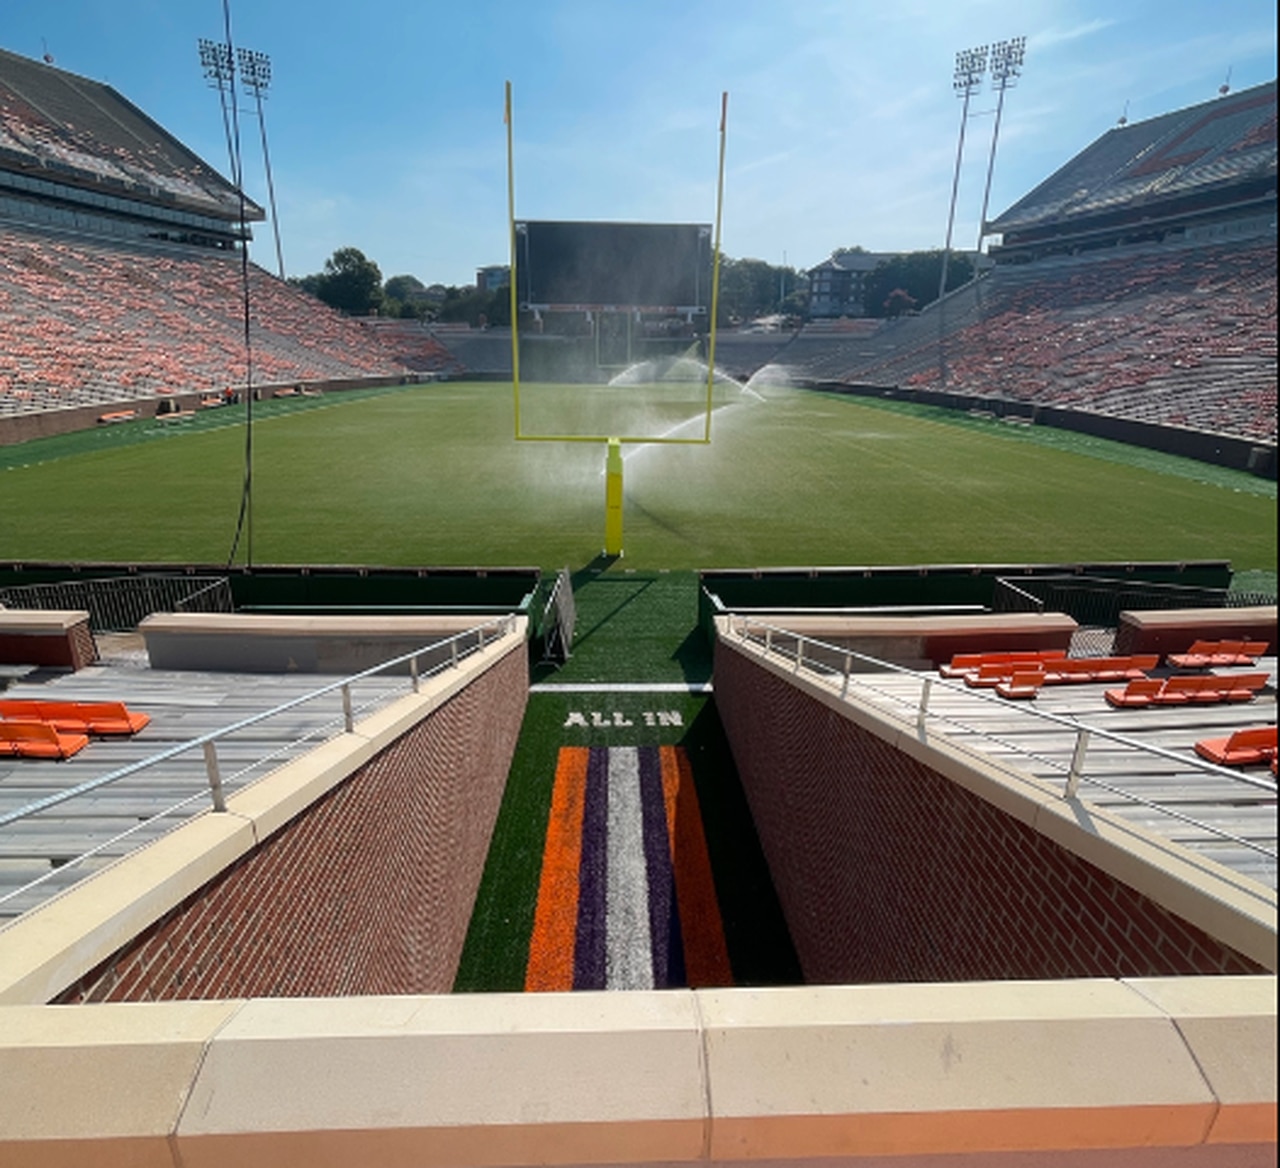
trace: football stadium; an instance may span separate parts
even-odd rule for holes
[[[0,49],[0,1083],[0,1161],[6,1164],[798,1164],[1071,1166],[1274,1165],[1276,1152],[1276,493],[1277,387],[1276,83],[1112,128],[988,223],[990,265],[918,313],[759,332],[717,326],[720,221],[649,224],[523,219],[510,207],[512,325],[474,328],[342,315],[248,259],[248,243],[267,212],[112,86]]]

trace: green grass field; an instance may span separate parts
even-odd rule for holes
[[[1015,428],[927,408],[796,391],[770,390],[762,397],[718,384],[711,446],[625,447],[625,565],[639,569],[741,566],[1226,558],[1238,569],[1274,573],[1276,565],[1276,483],[1039,427]],[[252,551],[254,562],[582,566],[599,552],[603,538],[604,450],[599,444],[516,442],[510,385],[456,382],[259,404],[255,413]],[[214,411],[169,430],[150,420],[0,449],[0,553],[5,559],[225,561],[232,543],[240,498],[245,433],[240,412]],[[663,431],[690,417],[682,435],[700,433],[699,389],[689,387],[523,387],[525,432]]]

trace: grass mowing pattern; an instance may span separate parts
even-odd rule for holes
[[[782,390],[764,400],[720,389],[711,447],[626,447],[625,565],[643,569],[785,565],[1230,559],[1238,569],[1276,571],[1275,484],[1215,470],[1216,486],[1169,469],[1188,463],[1142,452],[1143,467],[1112,459],[1117,444],[1087,440],[1089,449],[1052,449],[1041,440],[1073,438],[1060,432],[966,423],[963,416],[831,395]],[[603,448],[593,444],[515,443],[509,385],[441,383],[314,400],[331,407],[264,410],[255,429],[254,561],[450,565],[537,563],[549,568],[589,564],[603,537]],[[239,506],[244,436],[241,427],[209,424],[133,443],[106,431],[4,447],[0,543],[5,558],[220,562],[228,553]],[[590,387],[552,387],[570,413]]]
[[[455,983],[456,992],[523,990],[558,750],[563,745],[683,745],[691,761],[735,980],[739,984],[791,984],[800,982],[799,968],[712,699],[702,695],[671,693],[613,693],[552,692],[531,694]],[[544,679],[556,683],[664,681],[701,680],[709,674],[709,657],[696,628],[696,577],[691,573],[614,575],[595,566],[576,589],[580,631],[587,631],[568,665]],[[616,711],[632,727],[565,727],[570,711],[597,712],[610,723]],[[677,712],[681,725],[648,725],[644,713]]]
[[[198,410],[178,423],[164,422],[148,417],[0,447],[0,470],[22,469],[83,455],[125,448],[158,441],[168,441],[193,433],[230,428],[238,429],[244,424],[245,405]],[[402,391],[405,387],[392,386],[342,391],[340,395],[301,395],[278,399],[272,398],[253,403],[255,423],[284,415],[326,408]]]
[[[1023,442],[1140,469],[1273,499],[1277,497],[1277,482],[1227,468],[1082,433],[1048,426],[1013,425],[991,418],[972,415],[964,411],[885,398],[858,397],[860,402],[873,407],[974,431],[1007,440]]]

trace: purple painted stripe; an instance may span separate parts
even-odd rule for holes
[[[643,840],[649,897],[649,918],[653,968],[654,988],[668,988],[673,984],[670,978],[671,935],[674,880],[661,774],[661,765],[657,747],[646,746],[639,748],[640,787],[642,806]]]
[[[582,832],[582,845],[579,872],[579,895],[574,977],[574,989],[604,989],[606,982],[606,934],[608,775],[608,752],[606,747],[591,747],[588,762]]]

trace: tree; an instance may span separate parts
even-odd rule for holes
[[[325,302],[349,315],[367,315],[380,307],[382,299],[382,276],[377,264],[370,260],[356,247],[344,247],[335,251],[325,264],[320,296]]]
[[[484,325],[505,327],[510,325],[510,289],[507,284],[491,292],[480,290],[473,286],[447,287],[444,302],[439,306],[437,319],[446,322],[465,322],[473,327]]]
[[[904,290],[896,287],[885,300],[883,306],[883,315],[890,318],[895,318],[915,308],[917,301]]]
[[[367,315],[381,308],[383,298],[381,273],[376,263],[370,260],[356,247],[338,248],[326,261],[323,272],[294,279],[290,282],[336,309],[349,315]]]
[[[404,303],[412,302],[418,296],[426,292],[426,286],[416,277],[408,274],[394,276],[388,279],[383,287],[384,295]]]
[[[869,315],[881,317],[904,311],[904,302],[899,299],[892,302],[896,312],[891,313],[890,302],[895,292],[901,292],[918,307],[923,307],[937,300],[943,254],[940,249],[907,253],[882,262],[864,279],[864,302]],[[973,275],[973,264],[970,257],[952,252],[948,265],[947,292],[969,282]]]
[[[759,259],[747,258],[737,260],[722,256],[720,269],[719,324],[737,324],[765,315],[794,310],[800,305],[796,296],[797,274],[793,268],[775,266]]]

